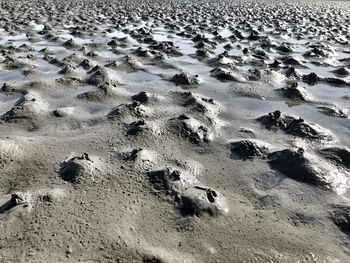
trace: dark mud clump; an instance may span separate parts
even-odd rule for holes
[[[327,147],[320,150],[320,154],[324,156],[325,158],[333,161],[339,165],[343,166],[350,169],[350,149],[347,147],[336,146],[332,147]]]
[[[236,155],[241,159],[245,160],[250,159],[252,159],[256,157],[264,157],[267,149],[266,147],[260,147],[256,142],[249,140],[241,140],[243,141],[234,142],[230,144],[231,152]]]
[[[16,92],[17,90],[15,86],[9,83],[4,83],[1,88],[0,90],[3,92],[7,93]]]
[[[341,67],[337,69],[333,71],[332,72],[336,75],[342,77],[346,77],[350,75],[350,70],[346,67]]]
[[[300,72],[293,67],[289,67],[285,72],[285,75],[289,80],[298,81],[302,79],[302,76]]]
[[[0,214],[5,213],[5,212],[10,210],[15,207],[20,205],[27,206],[29,201],[28,200],[27,196],[23,193],[22,192],[19,192],[12,194],[10,200],[9,200],[1,206],[0,207]]]
[[[182,85],[186,86],[197,85],[201,83],[200,79],[198,75],[192,75],[184,73],[179,73],[181,74],[177,74],[172,77],[171,80],[173,82],[177,85]]]
[[[295,101],[310,102],[311,100],[311,96],[304,87],[300,87],[297,83],[293,84],[292,84],[285,88],[281,89],[282,92],[285,97]]]
[[[336,210],[333,211],[331,216],[333,221],[343,232],[350,233],[350,207],[346,206],[336,206]]]
[[[339,194],[345,193],[350,188],[349,172],[340,165],[337,165],[336,161],[332,163],[329,159],[324,159],[315,154],[307,152],[303,149],[295,150],[288,149],[271,153],[268,157],[268,162],[271,167],[291,178],[295,180],[313,185],[321,186],[324,189],[333,191]],[[346,157],[338,161],[341,162],[346,161]],[[343,157],[340,153],[339,155]]]
[[[279,110],[260,117],[256,119],[260,122],[268,129],[276,130],[281,129],[287,134],[311,140],[329,140],[333,139],[332,133],[331,135],[329,131],[316,124],[306,122],[301,118],[295,118],[295,117],[282,114]]]
[[[268,162],[271,167],[277,170],[291,178],[295,179],[295,180],[315,185],[326,185],[326,183],[318,176],[317,172],[313,168],[311,163],[304,155],[304,150],[300,149],[297,151],[286,149],[287,150],[278,151],[273,153],[268,156]]]
[[[77,44],[75,42],[73,39],[71,39],[67,40],[67,41],[63,43],[63,46],[67,48],[73,48],[71,49],[75,48],[77,48],[81,47]]]
[[[345,80],[338,78],[326,77],[328,78],[323,78],[322,81],[330,85],[343,87],[344,86],[350,86],[350,83],[349,83]]]
[[[135,121],[131,123],[128,125],[127,134],[130,135],[138,135],[138,134],[143,132],[147,130],[149,128],[146,125],[146,121],[144,119],[140,119],[142,120]]]
[[[289,66],[300,67],[304,67],[304,61],[301,60],[297,58],[291,56],[287,56],[289,57],[286,57],[282,59],[282,63]]]
[[[317,107],[321,112],[329,116],[343,118],[349,118],[350,116],[350,109],[343,109],[335,107],[327,106],[320,106],[318,107]]]
[[[140,103],[145,104],[151,103],[159,101],[159,99],[156,95],[148,93],[148,92],[143,91],[137,94],[132,96],[131,99]]]
[[[144,255],[143,259],[142,260],[143,263],[165,263],[165,261],[161,259],[154,255]]]
[[[310,85],[314,85],[319,81],[322,79],[315,73],[313,72],[307,75],[303,75],[302,80],[306,83]]]
[[[190,191],[181,196],[180,205],[181,203],[181,211],[182,215],[187,216],[201,216],[205,214],[212,216],[218,216],[220,213],[220,209],[215,205],[217,196],[218,198],[218,193],[214,190],[209,188],[201,187],[197,187],[195,186],[190,193]]]

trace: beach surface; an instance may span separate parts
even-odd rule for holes
[[[142,262],[146,263],[199,262],[350,262],[350,2],[331,2],[182,0],[170,1],[67,0],[29,1],[0,1],[0,262]]]

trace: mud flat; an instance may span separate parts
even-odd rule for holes
[[[136,1],[101,0],[27,1],[0,1],[0,262],[333,262],[350,262],[350,34],[350,2],[222,1]]]

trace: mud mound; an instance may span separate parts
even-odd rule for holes
[[[190,109],[193,113],[199,114],[202,115],[213,116],[213,117],[218,115],[220,111],[220,107],[217,102],[210,98],[207,98],[191,92],[172,92],[172,94],[171,94],[174,98],[175,99],[175,103],[179,103],[180,105]]]
[[[147,121],[143,119],[141,119],[136,121],[132,122],[127,125],[127,135],[136,136],[157,136],[161,134],[162,134],[162,130],[158,123],[156,122]]]
[[[74,111],[75,111],[74,107],[62,107],[60,108],[59,108],[51,112],[51,115],[55,117],[65,117],[72,116],[74,115]]]
[[[317,107],[320,111],[326,115],[334,117],[345,118],[350,118],[350,109],[343,109],[335,107],[327,106],[320,106],[318,107]]]
[[[160,157],[158,153],[152,150],[139,148],[138,149],[134,149],[130,151],[123,152],[121,153],[122,159],[126,161],[131,162],[136,166],[141,168],[142,169],[148,169],[152,167],[158,163],[160,159]]]
[[[175,83],[176,85],[187,86],[197,85],[201,83],[202,82],[198,75],[192,75],[185,73],[181,73],[173,76],[170,80],[171,81]]]
[[[332,71],[335,75],[343,77],[349,76],[350,74],[350,70],[346,67],[341,67],[337,69],[333,71]]]
[[[37,94],[33,93],[29,93],[24,95],[15,103],[14,107],[3,115],[2,118],[5,122],[17,122],[25,120],[33,120],[49,115],[49,105]]]
[[[127,56],[121,60],[111,62],[105,65],[105,67],[118,71],[122,71],[133,72],[143,69],[143,67],[142,63],[135,58],[130,56]]]
[[[286,88],[281,89],[282,92],[285,97],[290,99],[293,100],[297,101],[310,102],[313,100],[312,97],[304,87],[300,87],[299,85],[292,85],[294,84],[290,85]]]
[[[57,203],[66,196],[65,190],[58,188],[52,189],[41,189],[34,191],[21,192],[17,192],[13,193],[7,198],[8,195],[0,199],[0,214],[6,214],[16,212],[32,212],[32,208],[40,203],[44,203],[49,204]]]
[[[155,190],[160,192],[168,197],[171,197],[172,201],[178,206],[182,215],[187,216],[201,216],[207,214],[211,216],[216,216],[228,211],[225,201],[222,195],[214,190],[209,188],[200,186],[200,184],[193,173],[177,170],[172,170],[168,168],[163,170],[153,171],[148,173],[148,177]]]
[[[90,74],[86,81],[88,84],[93,85],[110,85],[117,84],[120,82],[119,81],[115,73],[112,72],[106,68],[103,68],[99,66],[96,66],[89,71]]]
[[[236,155],[241,159],[245,160],[250,159],[257,157],[265,157],[265,156],[267,152],[268,148],[261,143],[257,143],[256,141],[248,140],[241,140],[243,141],[238,141],[230,143],[230,148],[232,153]]]
[[[100,162],[97,157],[90,157],[86,152],[82,156],[76,157],[71,158],[63,162],[59,170],[59,174],[62,179],[70,183],[77,184],[88,181],[92,182],[96,181],[100,176],[101,178],[102,168]]]
[[[215,120],[208,117],[203,116],[200,118],[195,118],[185,114],[183,114],[178,117],[174,119],[169,120],[171,130],[176,131],[194,143],[209,142],[213,141],[217,134],[220,127],[219,123],[215,122]]]
[[[147,117],[146,108],[138,102],[134,100],[134,102],[127,104],[123,104],[119,105],[110,112],[107,117],[110,119],[119,119],[124,121],[125,122],[129,122],[133,119],[138,118],[142,118]]]
[[[0,139],[0,168],[3,168],[10,164],[10,163],[21,160],[23,156],[23,150],[21,146],[19,145],[14,141],[6,139]]]
[[[271,167],[296,180],[310,184],[321,186],[339,193],[344,193],[350,186],[350,173],[347,171],[342,169],[338,169],[330,164],[321,160],[321,159],[314,155],[305,153],[303,149],[293,150],[286,149],[286,150],[279,151],[272,153],[268,156],[268,162]]]
[[[159,101],[159,97],[157,95],[148,93],[148,92],[143,91],[139,93],[135,95],[134,95],[131,97],[132,99],[133,100],[143,104],[151,104]]]
[[[349,233],[350,231],[350,207],[344,206],[336,206],[336,209],[332,212],[332,216],[331,216],[335,224],[343,231],[347,233]]]
[[[111,99],[122,98],[126,96],[125,91],[122,89],[115,86],[111,85],[105,83],[98,86],[96,89],[80,94],[77,95],[77,98],[84,100],[91,101],[102,101]]]
[[[301,118],[298,119],[294,117],[287,115],[282,114],[280,111],[275,111],[263,116],[256,119],[263,124],[266,128],[274,130],[281,129],[287,134],[311,140],[332,140],[334,137],[329,131],[316,124],[306,122]]]
[[[230,70],[223,68],[217,68],[211,71],[211,76],[221,81],[225,81],[242,82],[246,82],[246,78],[244,77],[241,76],[243,75],[234,72]]]
[[[320,152],[324,157],[328,159],[333,161],[339,165],[343,166],[349,169],[350,169],[350,151],[349,147],[333,146],[335,147],[326,147],[321,149]]]

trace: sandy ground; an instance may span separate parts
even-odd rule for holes
[[[0,262],[349,262],[350,198],[350,2],[289,3],[282,1],[115,1],[111,0],[87,1],[18,1],[0,1]]]

